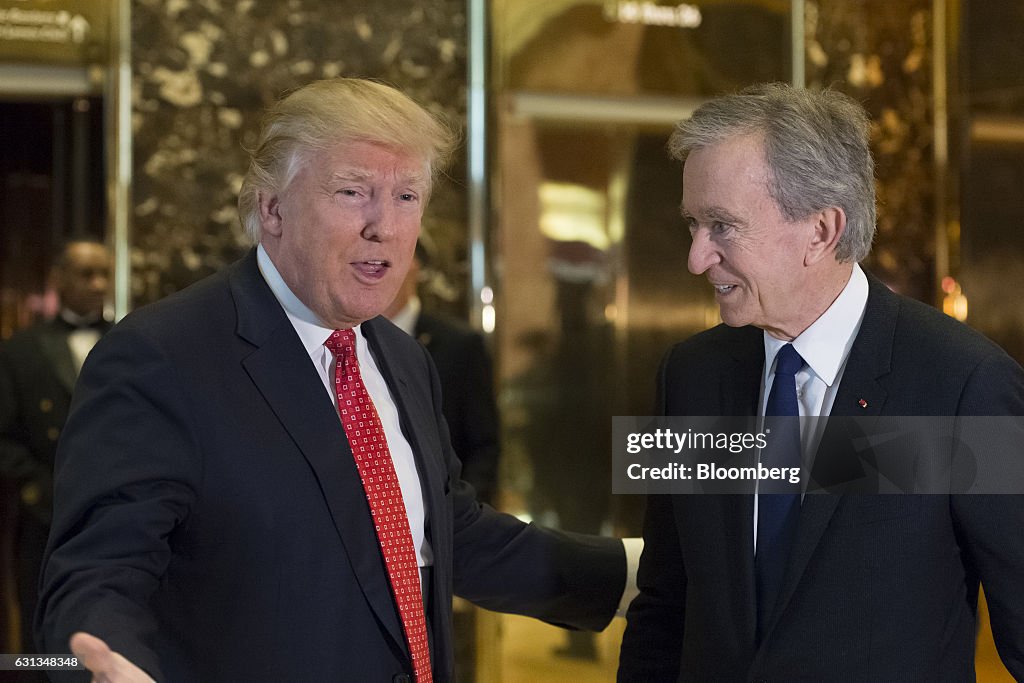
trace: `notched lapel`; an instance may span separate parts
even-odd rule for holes
[[[382,321],[372,320],[362,325],[362,330],[367,339],[375,360],[384,377],[398,408],[403,434],[412,448],[425,499],[426,523],[435,518],[443,501],[438,499],[439,492],[446,491],[447,472],[442,461],[430,455],[438,453],[442,446],[430,437],[421,426],[434,423],[434,414],[431,406],[423,402],[424,391],[414,391],[416,367],[408,356],[388,340],[387,336],[377,325],[389,324]],[[436,547],[434,538],[430,542]]]
[[[447,509],[448,474],[441,445],[427,426],[433,424],[435,419],[423,364],[424,357],[422,349],[416,348],[413,354],[403,348],[406,335],[382,318],[363,323],[362,330],[367,339],[375,360],[387,383],[398,409],[402,430],[413,452],[424,498],[425,532],[434,556],[434,568],[427,607],[431,610],[430,628],[433,632],[433,652],[445,652],[448,646],[450,612],[441,604],[450,603],[451,595],[443,588],[451,582],[451,569],[454,552],[451,531],[451,516]]]
[[[378,542],[360,478],[339,418],[294,329],[258,271],[252,254],[231,274],[238,315],[239,335],[257,347],[242,361],[242,365],[315,474],[327,504],[333,524],[343,543],[354,573],[368,602],[393,639],[407,652],[407,647],[392,597]]]
[[[864,317],[850,353],[830,415],[838,417],[874,416],[882,414],[888,395],[882,379],[891,372],[893,343],[899,312],[899,300],[879,280],[868,273],[869,295]],[[775,612],[767,630],[768,634],[786,609],[841,499],[840,494],[805,494],[801,507],[796,539],[788,563]],[[821,443],[829,443],[830,429],[827,425]],[[819,451],[815,459],[828,455]]]
[[[40,346],[60,383],[66,388],[69,395],[73,392],[77,377],[70,349],[68,345],[68,334],[51,326],[47,326],[40,331]]]
[[[753,494],[715,496],[708,498],[717,500],[719,510],[727,529],[738,529],[740,543],[722,543],[722,549],[728,556],[724,565],[728,576],[726,585],[743,587],[743,596],[727,607],[736,627],[735,633],[744,640],[733,645],[735,652],[753,652],[756,639],[756,604],[753,547]],[[733,364],[721,373],[718,402],[720,415],[731,417],[749,417],[754,421],[758,413],[758,402],[763,364],[763,344],[760,330],[745,328],[728,351]],[[730,594],[731,590],[722,594]]]
[[[895,332],[900,306],[898,298],[882,283],[868,272],[869,294],[865,314],[845,367],[837,394],[829,415],[842,416],[873,416],[881,414],[888,396],[882,379],[891,373]]]
[[[405,642],[396,613],[364,492],[350,448],[332,404],[291,326],[283,325],[257,350],[243,361],[244,367],[314,472],[326,501],[334,526],[344,545],[353,570],[369,603],[395,640],[405,648]]]

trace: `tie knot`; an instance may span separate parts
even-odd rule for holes
[[[355,332],[351,329],[333,331],[324,344],[336,357],[343,358],[354,357]]]
[[[775,374],[794,376],[800,369],[804,363],[803,359],[795,349],[792,344],[786,344],[779,351],[776,358],[776,365]]]

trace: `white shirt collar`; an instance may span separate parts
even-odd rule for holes
[[[390,318],[391,322],[411,336],[415,336],[415,329],[422,307],[420,299],[414,294],[402,308]]]
[[[281,305],[297,333],[304,347],[311,358],[317,358],[323,351],[323,343],[334,330],[325,326],[318,316],[295,295],[284,280],[261,244],[257,248],[257,262],[260,271],[275,297]],[[358,337],[362,338],[361,326],[357,325],[353,329]],[[361,345],[357,343],[357,348]]]
[[[80,315],[69,309],[62,307],[59,312],[59,316],[70,325],[76,327],[86,327],[99,322],[102,317],[102,313],[96,313],[85,315]]]
[[[858,264],[854,264],[850,278],[841,293],[828,309],[809,327],[791,342],[782,341],[764,332],[765,362],[766,372],[773,364],[778,351],[787,343],[792,343],[811,371],[829,387],[834,383],[849,354],[863,318],[868,296],[868,284],[866,276]]]

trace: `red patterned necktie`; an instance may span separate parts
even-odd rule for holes
[[[340,418],[355,460],[371,512],[397,606],[411,654],[416,683],[432,683],[432,675],[418,563],[402,493],[380,419],[362,380],[355,352],[355,333],[351,329],[334,331],[324,344],[335,355],[335,390]]]

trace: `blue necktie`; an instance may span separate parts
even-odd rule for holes
[[[758,643],[760,642],[778,597],[786,564],[795,534],[800,506],[800,486],[785,479],[778,481],[769,480],[759,482],[756,555],[755,559]],[[796,392],[795,375],[805,363],[791,344],[787,344],[777,353],[775,375],[765,411],[765,428],[770,430],[768,445],[761,453],[761,462],[766,467],[801,467],[799,411]]]

